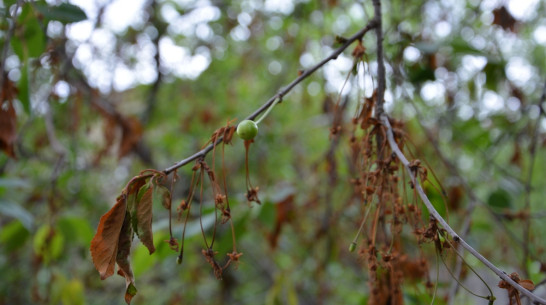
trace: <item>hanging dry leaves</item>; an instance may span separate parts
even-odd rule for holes
[[[117,255],[120,235],[126,214],[126,199],[124,195],[117,198],[117,203],[105,214],[101,217],[96,233],[91,242],[90,250],[95,268],[99,271],[102,281],[114,274],[114,267]]]

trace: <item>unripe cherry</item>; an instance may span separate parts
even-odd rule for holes
[[[244,140],[251,140],[257,135],[258,131],[258,127],[256,123],[254,121],[250,120],[244,120],[238,124],[237,129],[237,135]]]

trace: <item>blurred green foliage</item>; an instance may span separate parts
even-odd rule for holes
[[[17,114],[16,159],[0,154],[0,304],[121,304],[125,281],[118,276],[102,281],[92,264],[88,248],[101,215],[106,213],[130,178],[146,168],[162,169],[198,151],[216,129],[235,119],[240,121],[304,71],[335,49],[335,35],[350,37],[374,16],[371,1],[185,1],[163,0],[133,3],[139,14],[130,18],[118,9],[128,1],[3,1],[0,19],[3,78],[18,90],[14,102]],[[546,125],[542,95],[545,86],[546,2],[536,0],[524,14],[516,14],[517,1],[505,1],[516,23],[512,24],[495,17],[503,4],[497,1],[391,1],[383,1],[386,62],[388,76],[386,107],[392,117],[405,120],[411,158],[426,160],[429,173],[426,191],[437,208],[457,230],[468,216],[473,218],[468,241],[497,265],[538,282],[544,280],[544,239],[540,238],[546,230],[543,174],[546,170]],[[167,210],[157,204],[153,207],[155,252],[151,257],[143,245],[133,246],[131,260],[138,288],[135,304],[367,304],[369,293],[364,259],[346,250],[359,226],[363,210],[350,204],[352,171],[347,162],[348,148],[345,136],[335,151],[335,180],[327,172],[332,169],[326,161],[333,105],[338,99],[348,99],[346,121],[350,120],[359,102],[376,86],[375,36],[371,32],[363,38],[368,64],[339,92],[352,67],[351,48],[294,89],[262,124],[249,155],[251,181],[260,187],[261,205],[248,206],[244,197],[245,187],[244,145],[239,138],[225,148],[225,169],[238,251],[244,253],[236,271],[231,265],[219,282],[200,253],[204,246],[197,208],[188,222],[183,265],[176,265],[176,255],[164,241],[169,239]],[[192,165],[180,169],[173,194],[173,232],[179,240],[182,228],[174,208],[188,195]],[[408,283],[403,290],[405,304],[423,304],[431,301],[431,291],[422,283]],[[280,202],[294,195],[291,219],[282,224],[276,247],[271,244]],[[233,249],[230,228],[218,226],[215,246],[220,262]],[[429,245],[417,246],[407,225],[406,251],[414,258],[424,252],[431,266],[435,265],[434,249]],[[210,197],[204,195],[203,228],[210,239],[214,221]],[[469,265],[482,271],[499,299],[506,294],[496,287],[498,280],[470,258]],[[462,184],[469,184],[481,202],[470,216],[464,213],[471,201]],[[438,294],[446,295],[453,280],[442,268]],[[443,162],[434,145],[458,168],[464,182]],[[455,304],[479,302],[462,290],[457,294]],[[528,220],[531,224],[530,238],[526,242],[524,228]],[[436,143],[426,137],[421,126],[430,131]],[[462,281],[473,282],[473,274],[466,274]],[[218,146],[216,168],[222,165]],[[408,188],[407,199],[418,202]],[[436,305],[446,302],[437,296]],[[475,292],[484,295],[484,286]]]

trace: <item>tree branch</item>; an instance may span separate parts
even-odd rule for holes
[[[539,297],[521,286],[513,280],[503,271],[499,269],[472,247],[457,234],[447,223],[436,210],[425,193],[418,180],[409,167],[409,162],[403,154],[394,140],[393,131],[387,116],[384,114],[380,116],[383,124],[387,129],[387,137],[390,147],[397,157],[402,163],[408,172],[411,179],[420,197],[433,218],[437,220],[446,231],[453,239],[456,242],[484,264],[502,279],[508,283],[522,294],[530,298],[533,302],[546,305],[546,300]]]
[[[378,27],[377,16],[369,22],[366,27],[363,28],[358,32],[349,38],[345,40],[344,44],[333,52],[331,55],[304,72],[281,90],[251,114],[244,119],[252,120],[254,119],[278,99],[280,100],[287,94],[297,85],[311,75],[317,70],[323,66],[328,62],[335,59],[356,40],[361,40],[366,33],[372,29]],[[164,174],[169,174],[175,170],[195,160],[203,158],[218,144],[223,141],[223,137],[219,137],[215,142],[210,144],[201,150],[186,158],[163,170]]]
[[[373,0],[374,12],[374,19],[377,23],[377,26],[375,28],[377,44],[377,48],[376,52],[377,54],[378,74],[378,78],[377,97],[375,111],[376,117],[379,118],[384,112],[384,95],[386,87],[385,67],[384,62],[383,42],[382,23],[381,4],[380,0]]]

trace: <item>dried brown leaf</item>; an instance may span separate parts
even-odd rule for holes
[[[530,291],[534,290],[535,289],[535,285],[534,284],[531,280],[527,279],[523,280],[522,279],[519,283],[522,287]]]
[[[114,267],[118,250],[118,244],[122,227],[123,226],[126,214],[126,199],[123,195],[117,198],[117,203],[105,214],[101,218],[96,233],[91,242],[90,250],[95,268],[99,271],[102,281],[114,274]]]

